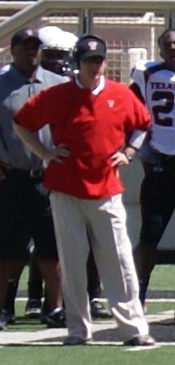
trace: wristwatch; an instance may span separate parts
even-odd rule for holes
[[[127,158],[130,164],[131,161],[132,163],[133,158],[130,154],[125,151],[123,151],[123,152]]]

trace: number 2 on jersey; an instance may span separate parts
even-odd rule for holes
[[[157,105],[152,107],[152,111],[154,116],[154,122],[157,124],[164,126],[172,126],[173,122],[173,118],[170,116],[160,116],[160,113],[167,114],[171,112],[173,110],[174,106],[174,94],[170,91],[155,91],[152,95],[152,100],[162,100],[164,101],[164,105]]]

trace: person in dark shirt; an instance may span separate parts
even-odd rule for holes
[[[25,101],[43,89],[53,85],[66,82],[68,79],[52,73],[39,66],[41,57],[41,42],[37,35],[30,28],[21,29],[12,36],[11,41],[11,50],[13,61],[8,71],[0,76],[0,111],[1,115],[0,126],[0,230],[0,330],[5,329],[8,319],[3,311],[8,280],[19,276],[24,264],[24,256],[26,252],[26,248],[31,238],[33,239],[35,247],[37,264],[41,272],[45,282],[50,308],[50,313],[48,317],[48,323],[57,321],[58,326],[65,326],[64,311],[62,307],[62,290],[60,280],[60,274],[58,268],[58,258],[52,217],[49,200],[48,196],[50,192],[43,188],[42,182],[45,167],[42,161],[32,154],[21,142],[12,129],[13,113],[26,102]],[[49,142],[50,134],[48,128],[44,128],[39,132],[39,137],[44,143]]]

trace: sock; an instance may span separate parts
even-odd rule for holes
[[[14,308],[16,295],[18,287],[18,282],[17,282],[10,280],[8,284],[5,300],[4,307],[4,309],[13,313],[14,313]]]
[[[63,310],[62,309],[61,307],[58,307],[56,308],[50,312],[50,315],[54,315],[54,314],[59,312]]]
[[[140,280],[139,281],[139,298],[141,302],[142,305],[144,305],[146,298],[146,294],[149,282],[150,276],[150,275],[146,278],[148,279]]]

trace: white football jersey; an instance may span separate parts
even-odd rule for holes
[[[151,136],[150,145],[156,150],[162,153],[170,155],[175,155],[175,72],[168,70],[163,62],[147,61],[143,60],[138,62],[131,72],[131,79],[138,87],[141,95],[145,103],[148,108],[151,115],[152,124],[151,129]]]

